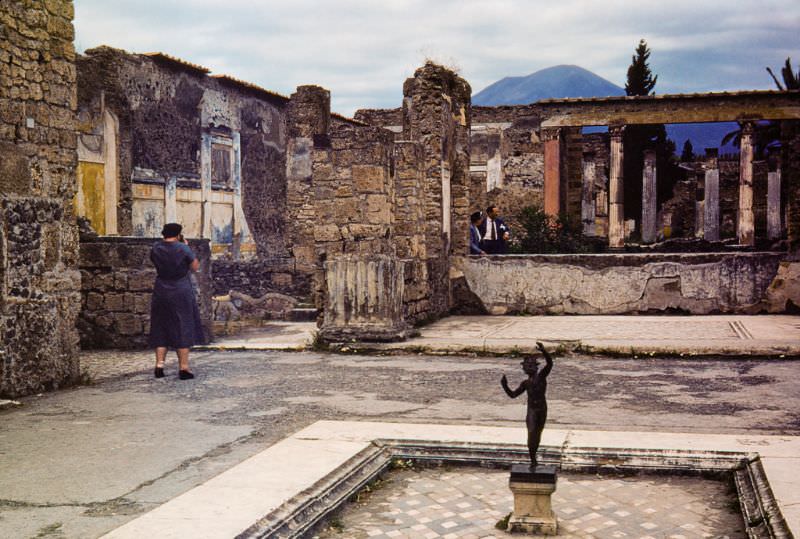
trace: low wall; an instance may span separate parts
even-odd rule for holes
[[[82,348],[146,348],[150,321],[150,300],[156,274],[149,257],[151,247],[159,239],[124,237],[101,237],[82,238],[80,246],[80,261],[82,305],[78,325]],[[210,342],[212,335],[212,318],[211,295],[212,290],[210,249],[209,240],[189,240],[189,245],[199,258],[200,270],[193,275],[205,336],[205,342]]]
[[[257,258],[241,261],[222,259],[212,260],[213,289],[213,296],[223,296],[228,294],[232,291],[240,292],[254,298],[260,297],[268,293],[281,293],[298,299],[308,297],[310,293],[310,279],[308,274],[297,271],[294,258]]]
[[[529,313],[534,314],[622,314],[668,312],[682,312],[694,314],[725,313],[752,313],[767,310],[766,292],[776,275],[784,253],[760,252],[756,253],[644,254],[521,255],[517,256],[461,257],[455,263],[468,288],[458,299],[462,305],[468,302],[479,303],[491,314]]]

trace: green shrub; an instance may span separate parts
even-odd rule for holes
[[[549,253],[582,253],[598,251],[599,245],[582,235],[582,229],[580,221],[570,218],[563,214],[556,218],[546,214],[540,206],[527,206],[515,217],[522,229],[517,231],[515,240],[510,244],[510,252],[520,254]]]

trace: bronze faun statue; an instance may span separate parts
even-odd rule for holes
[[[537,459],[536,455],[547,416],[546,390],[547,378],[553,366],[553,360],[541,342],[537,342],[537,346],[544,356],[546,363],[543,368],[539,370],[539,363],[535,356],[525,356],[522,365],[524,371],[529,377],[522,382],[517,389],[511,391],[505,374],[501,380],[501,385],[510,398],[515,398],[526,391],[528,398],[526,424],[528,432],[528,445],[532,471],[537,465]]]

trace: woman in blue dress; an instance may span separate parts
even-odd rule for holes
[[[157,271],[157,276],[152,294],[149,344],[156,352],[155,378],[164,377],[164,364],[168,348],[176,349],[179,361],[179,378],[183,380],[195,378],[189,368],[189,347],[203,342],[203,332],[198,308],[189,272],[199,270],[199,261],[193,252],[182,238],[182,225],[175,223],[167,223],[162,230],[163,240],[155,244],[149,256]]]

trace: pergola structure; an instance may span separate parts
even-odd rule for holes
[[[562,209],[561,147],[562,128],[608,125],[610,134],[609,205],[609,246],[615,249],[624,246],[624,220],[623,135],[626,125],[648,124],[722,122],[739,122],[741,129],[739,208],[737,222],[739,245],[754,246],[753,179],[753,133],[755,122],[762,120],[800,120],[800,91],[752,90],[748,91],[640,96],[626,96],[591,98],[546,99],[535,103],[543,115],[541,121],[545,168],[544,183],[544,206],[547,214],[558,215]],[[643,196],[642,227],[643,237],[648,238],[655,235],[657,210],[655,183],[656,173],[654,158],[646,155],[643,176]],[[712,167],[706,171],[705,238],[719,239],[719,170]],[[777,199],[777,212],[780,212],[780,187],[777,196],[770,196],[769,212]]]

